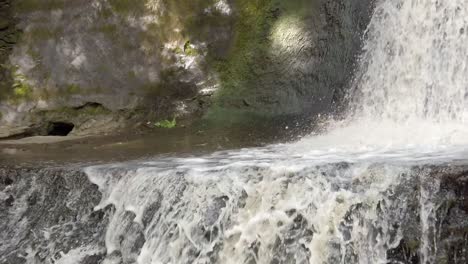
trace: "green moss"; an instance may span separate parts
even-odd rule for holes
[[[114,24],[104,24],[97,28],[96,27],[96,31],[102,33],[107,36],[111,38],[117,37],[118,35],[118,27]]]
[[[101,8],[99,11],[100,18],[101,17],[105,19],[108,19],[114,16],[114,14],[111,9],[107,8]]]
[[[161,92],[163,90],[163,86],[159,83],[149,83],[141,86],[138,90],[140,90],[144,93],[149,96],[160,96],[162,95]]]
[[[184,50],[182,48],[178,47],[177,47],[172,51],[176,54],[181,55],[185,54]]]
[[[196,50],[192,44],[191,45],[190,41],[187,41],[184,46],[184,53],[188,56],[198,56],[199,54],[198,50]]]
[[[80,89],[79,85],[75,84],[69,84],[66,89],[67,94],[73,95],[74,94],[80,94],[81,92],[81,87]]]
[[[222,101],[226,97],[229,101],[234,97],[242,97],[246,90],[249,90],[249,86],[256,77],[253,73],[252,66],[262,67],[262,64],[266,63],[264,59],[266,53],[269,47],[268,35],[272,24],[272,19],[269,15],[270,10],[273,10],[273,0],[238,0],[239,16],[235,28],[235,32],[233,44],[228,57],[225,61],[219,61],[215,64],[221,78],[222,84],[222,88],[218,95],[218,99]]]
[[[198,50],[189,42],[191,41],[186,41],[183,47],[184,48],[178,47],[177,47],[172,51],[176,54],[180,55],[193,56],[197,56],[200,54]]]
[[[411,240],[406,243],[406,244],[408,248],[411,252],[417,252],[420,246],[420,242],[416,240]]]
[[[163,128],[168,129],[175,128],[177,126],[177,122],[175,117],[171,120],[164,120],[154,123],[155,127],[159,128]]]
[[[315,12],[318,8],[318,1],[300,0],[283,1],[279,0],[237,0],[237,16],[234,28],[234,37],[228,54],[222,58],[216,57],[209,57],[210,64],[214,66],[220,77],[221,86],[215,97],[214,106],[212,112],[221,111],[221,109],[230,109],[230,111],[243,110],[240,112],[262,112],[266,101],[270,100],[273,93],[270,89],[280,89],[272,86],[271,73],[280,72],[284,65],[280,65],[283,61],[275,57],[273,33],[277,24],[284,20],[286,24],[298,21],[303,21],[307,17],[314,17]],[[266,110],[261,114],[270,115],[271,110]],[[217,114],[211,113],[207,116],[217,116]]]
[[[5,29],[9,27],[10,23],[10,19],[4,17],[0,17],[0,27],[1,29]]]
[[[37,51],[30,47],[27,51],[27,53],[36,63],[40,62],[42,58],[41,54]]]
[[[210,108],[203,118],[203,121],[210,125],[216,126],[229,127],[234,127],[239,125],[254,126],[260,124],[264,124],[274,120],[275,116],[267,113],[263,113],[258,111],[251,111],[247,109],[231,108],[223,106],[216,105]]]
[[[30,30],[31,31],[25,32],[24,36],[30,38],[34,41],[46,40],[51,39],[58,39],[61,34],[63,34],[63,30],[62,28],[58,28],[54,29],[43,27],[35,27]]]
[[[14,96],[18,98],[27,98],[31,94],[32,90],[30,86],[24,83],[16,83],[18,84],[14,84],[14,90],[13,88],[14,94]]]
[[[32,97],[32,93],[33,91],[31,87],[28,83],[26,78],[23,74],[18,72],[17,67],[16,67],[13,73],[13,86],[12,84],[13,92],[12,96],[13,101],[29,99]]]
[[[50,11],[58,9],[63,9],[65,6],[66,0],[15,0],[17,1],[12,1],[15,12],[22,13],[26,13],[38,11]]]
[[[136,75],[135,71],[132,70],[127,73],[128,78],[133,80],[137,78],[137,73]]]
[[[6,35],[4,35],[1,37],[3,41],[5,41],[9,43],[15,43],[19,40],[21,35],[21,31],[17,30],[12,31],[6,32]]]
[[[134,14],[135,15],[144,13],[146,10],[146,5],[147,1],[141,0],[136,1],[134,0],[108,0],[109,4],[110,4],[114,11],[121,14],[128,15]]]

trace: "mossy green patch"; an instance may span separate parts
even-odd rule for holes
[[[203,121],[210,125],[225,127],[228,127],[242,125],[250,125],[255,126],[255,124],[259,124],[266,123],[274,119],[275,116],[270,114],[266,113],[251,111],[247,109],[231,108],[223,106],[215,105],[204,115]]]
[[[31,94],[32,90],[30,86],[24,83],[15,83],[13,87],[14,87],[13,92],[15,97],[20,98],[27,98]]]
[[[271,78],[271,73],[280,71],[285,65],[281,65],[282,61],[274,57],[274,40],[272,34],[277,24],[281,21],[288,23],[298,21],[304,21],[305,17],[311,15],[317,7],[318,1],[300,0],[283,1],[279,0],[237,0],[236,4],[237,16],[234,28],[234,35],[231,47],[227,56],[221,59],[210,57],[210,62],[219,74],[221,86],[216,95],[213,110],[206,116],[211,117],[218,116],[214,112],[218,111],[227,112],[221,109],[241,110],[241,112],[263,112],[262,108],[265,102],[274,101],[268,96],[274,96],[270,90]],[[261,114],[269,115],[268,110]]]
[[[115,12],[125,15],[136,15],[144,13],[147,9],[146,10],[146,5],[147,1],[143,0],[137,0],[139,1],[131,0],[108,0],[109,3]]]
[[[6,17],[1,17],[0,20],[0,29],[3,29],[1,30],[8,28],[10,24],[10,19],[4,18]]]
[[[199,51],[189,42],[191,41],[186,41],[183,47],[184,48],[179,47],[179,46],[174,49],[173,52],[178,55],[195,56],[196,56],[200,55]]]
[[[417,251],[419,248],[421,244],[419,241],[415,240],[411,240],[406,243],[406,244],[408,248],[411,252],[417,252]]]
[[[171,120],[164,120],[154,123],[155,127],[159,128],[163,128],[168,129],[175,128],[177,126],[177,122],[175,117]]]
[[[27,53],[34,61],[34,62],[38,63],[40,62],[42,57],[40,53],[31,47],[29,47],[28,51],[27,49]]]
[[[15,12],[22,13],[26,13],[38,11],[50,11],[59,9],[63,9],[65,6],[66,0],[14,0],[16,1],[12,1]]]
[[[13,72],[13,83],[12,87],[13,89],[12,98],[10,98],[14,101],[30,99],[32,98],[33,89],[32,88],[29,84],[25,75],[19,72],[18,71],[16,66]]]
[[[103,24],[96,28],[96,32],[97,31],[112,39],[118,36],[118,29],[117,25],[113,24],[111,24],[105,23],[107,24]]]
[[[69,95],[76,94],[80,94],[82,90],[81,89],[79,85],[75,84],[69,84],[66,89],[67,94],[71,94]]]
[[[38,41],[52,39],[58,39],[61,34],[63,34],[63,28],[54,28],[56,29],[38,26],[34,27],[27,32],[25,32],[24,37],[29,38],[33,41]]]
[[[114,16],[114,11],[113,13],[112,9],[108,8],[101,8],[98,13],[100,17],[104,19],[108,19]]]
[[[268,64],[266,57],[267,52],[270,47],[268,37],[274,18],[272,12],[276,1],[270,0],[237,0],[238,17],[235,26],[233,43],[227,58],[224,60],[216,60],[212,62],[219,74],[221,81],[221,89],[217,94],[215,103],[222,107],[238,107],[242,106],[242,99],[246,96],[254,96],[255,87],[253,86],[257,77],[254,73],[253,67],[263,67]]]
[[[198,56],[199,54],[198,50],[194,47],[195,46],[191,44],[190,41],[186,41],[186,43],[184,45],[184,53],[188,56]]]

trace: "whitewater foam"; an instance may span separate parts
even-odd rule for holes
[[[344,120],[329,122],[326,133],[306,137],[294,143],[218,153],[195,158],[161,158],[151,161],[91,167],[85,170],[91,181],[97,185],[104,196],[96,209],[101,210],[111,205],[115,208],[107,231],[106,242],[108,257],[117,252],[124,261],[142,263],[349,263],[370,264],[390,263],[389,253],[400,245],[404,236],[401,224],[418,210],[420,235],[419,256],[421,263],[435,263],[437,254],[434,199],[439,183],[430,177],[431,169],[422,169],[427,165],[466,161],[468,141],[468,112],[467,108],[468,70],[466,63],[468,52],[467,38],[468,6],[464,1],[378,0],[366,37],[364,50],[349,99],[349,114]],[[415,189],[405,190],[411,181],[423,182],[417,193],[417,207],[401,193],[414,193]],[[141,244],[141,250],[134,250],[133,244]]]
[[[467,65],[468,49],[467,43],[468,37],[468,6],[464,0],[444,1],[398,0],[394,1],[378,0],[374,13],[367,31],[364,48],[352,87],[348,95],[349,107],[345,120],[337,122],[330,122],[326,134],[318,136],[309,136],[293,146],[300,150],[318,148],[324,149],[341,148],[350,150],[382,148],[386,149],[421,148],[422,152],[455,146],[468,146],[468,85],[468,69]]]

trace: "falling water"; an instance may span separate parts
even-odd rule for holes
[[[429,164],[450,162],[457,158],[468,140],[467,105],[468,70],[466,66],[468,54],[467,36],[468,4],[463,0],[438,1],[434,0],[381,0],[376,2],[376,8],[366,35],[367,40],[351,91],[349,116],[343,121],[330,123],[328,134],[312,135],[294,143],[228,152],[220,152],[197,158],[159,158],[152,161],[110,165],[87,168],[86,173],[103,194],[102,200],[95,210],[110,210],[111,217],[106,236],[106,263],[242,263],[352,263],[373,264],[396,262],[393,252],[398,249],[404,235],[404,223],[410,219],[418,219],[419,226],[414,234],[421,241],[418,252],[420,264],[435,264],[437,252],[434,197],[438,190],[438,183],[424,167]],[[412,181],[421,182],[414,205],[410,196],[415,190],[406,190]]]
[[[354,150],[358,148],[373,149],[417,148],[417,152],[456,146],[464,146],[468,144],[468,80],[468,69],[467,64],[468,48],[466,44],[468,39],[468,6],[464,0],[447,1],[425,0],[378,0],[372,19],[365,35],[366,39],[362,56],[349,95],[349,111],[345,120],[331,122],[327,135],[308,137],[301,141],[300,149],[309,149],[319,147],[325,148],[329,146]]]
[[[446,1],[424,0],[416,0],[408,1],[399,0],[395,1],[380,1],[378,5],[367,33],[367,40],[365,44],[365,51],[362,57],[360,72],[356,78],[356,89],[352,94],[356,117],[371,119],[375,118],[400,122],[411,122],[415,120],[426,120],[439,123],[452,122],[458,122],[463,123],[467,121],[468,85],[468,70],[466,58],[468,50],[466,45],[468,32],[465,32],[468,18],[468,6],[464,0]]]

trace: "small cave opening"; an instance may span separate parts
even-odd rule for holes
[[[48,126],[47,133],[48,136],[68,136],[74,128],[76,126],[72,123],[62,122],[50,122]]]

